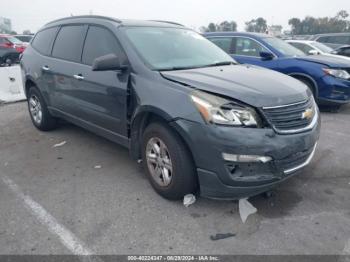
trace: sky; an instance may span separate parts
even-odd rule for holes
[[[239,1],[233,0],[43,0],[9,1],[2,0],[0,12],[0,16],[12,19],[12,28],[18,33],[22,33],[26,29],[30,29],[33,33],[46,23],[55,19],[73,15],[84,15],[88,14],[101,15],[127,19],[165,20],[178,22],[187,26],[198,30],[200,26],[207,25],[211,22],[219,23],[225,20],[235,20],[238,24],[238,30],[243,31],[245,22],[261,16],[267,20],[269,25],[274,24],[279,24],[283,26],[284,30],[289,29],[288,22],[289,18],[294,17],[303,18],[308,15],[317,17],[330,16],[334,16],[339,10],[344,9],[350,13],[350,0],[334,0],[330,1],[314,0],[296,0],[292,1],[276,0],[243,0]]]

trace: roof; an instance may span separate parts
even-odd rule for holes
[[[205,36],[239,36],[256,37],[260,38],[263,37],[273,37],[267,34],[260,33],[246,32],[233,32],[225,31],[221,31],[219,32],[212,32],[204,33]]]
[[[348,36],[350,36],[350,32],[344,32],[342,33],[331,33],[317,34],[312,37],[330,36],[345,36],[343,35]]]
[[[316,42],[317,41],[307,40],[286,40],[286,42],[296,43],[300,43],[311,44]]]
[[[120,25],[121,26],[145,26],[166,27],[184,27],[184,26],[178,23],[169,21],[153,20],[139,20],[123,19],[119,19],[110,17],[93,15],[86,15],[82,16],[75,16],[67,17],[55,20],[48,23],[45,26],[56,24],[59,24],[65,22],[88,22],[88,20],[93,20],[97,19],[103,21],[108,21],[116,23]]]

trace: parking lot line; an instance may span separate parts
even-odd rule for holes
[[[344,249],[343,250],[343,254],[348,255],[350,255],[350,238],[345,245]]]
[[[1,178],[4,184],[6,184],[11,191],[20,199],[22,200],[25,206],[41,223],[47,227],[50,232],[56,235],[64,246],[68,249],[75,255],[93,255],[94,253],[80,240],[70,231],[66,227],[62,225],[49,213],[38,203],[34,201],[31,197],[23,193],[19,186],[17,185],[9,178],[7,176],[1,175]]]

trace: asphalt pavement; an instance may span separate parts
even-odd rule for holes
[[[239,217],[237,201],[217,201],[200,198],[188,208],[184,207],[181,201],[173,202],[163,199],[154,192],[139,166],[129,156],[127,149],[70,124],[63,124],[59,129],[47,133],[36,130],[31,123],[25,102],[12,104],[0,105],[0,254],[227,254],[350,254],[350,106],[343,107],[339,113],[322,113],[322,128],[320,141],[313,161],[303,172],[280,185],[272,198],[258,196],[249,200],[259,210],[243,224]],[[217,234],[230,234],[230,237],[214,241],[211,237]],[[57,147],[52,146],[65,141],[64,145]]]

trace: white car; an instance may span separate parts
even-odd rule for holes
[[[319,42],[314,41],[300,40],[287,40],[286,42],[292,45],[298,49],[302,51],[307,55],[323,55],[335,57],[339,58],[340,57],[350,61],[350,57],[343,56],[332,53],[334,50],[331,48]]]

